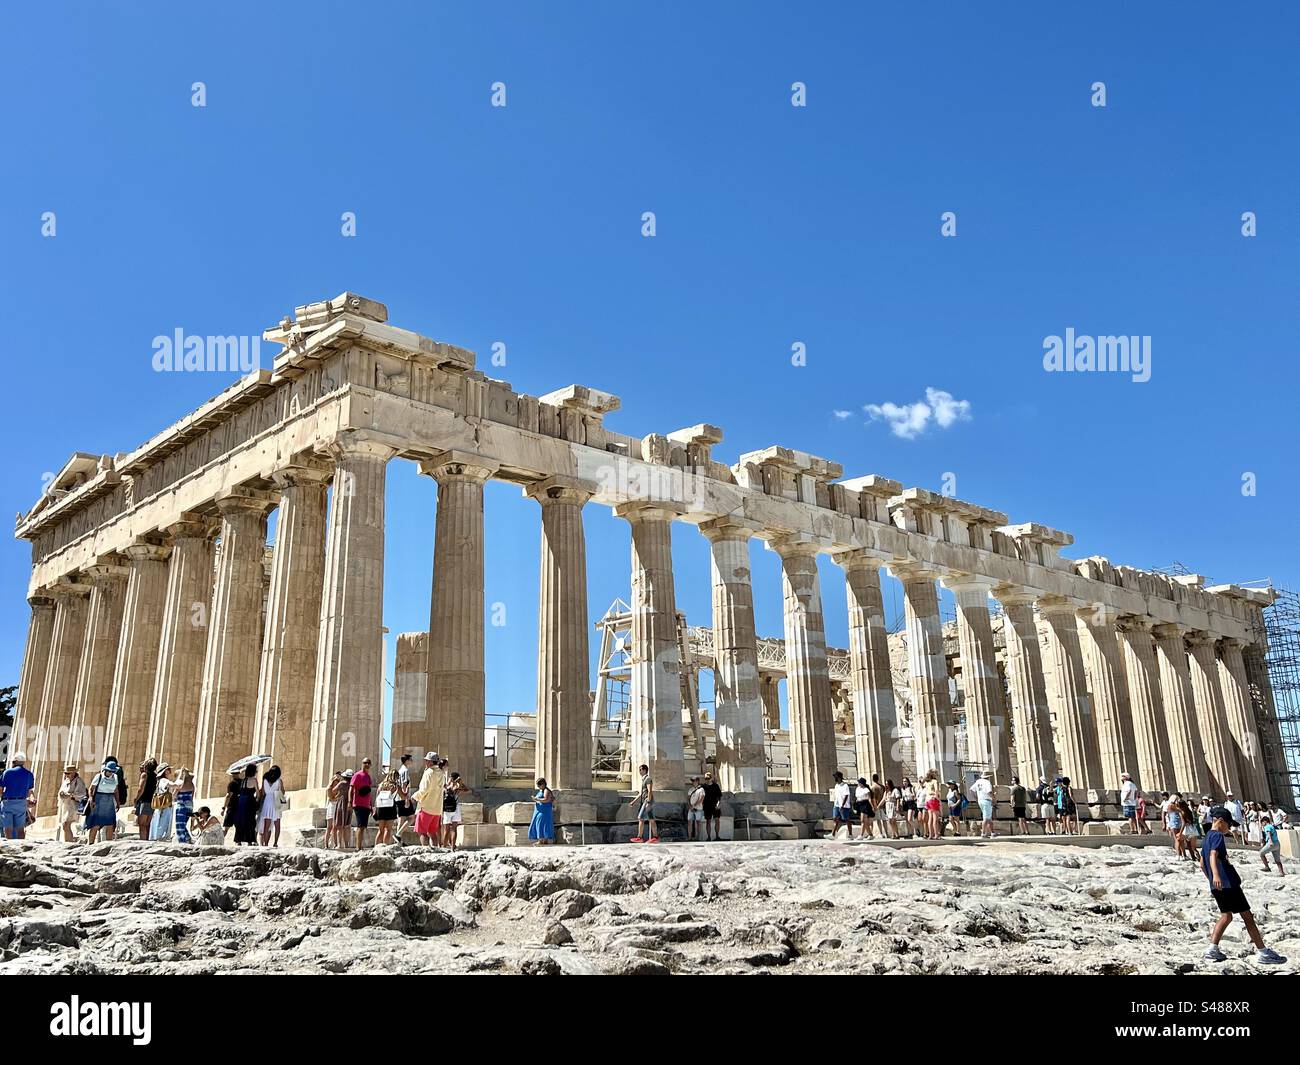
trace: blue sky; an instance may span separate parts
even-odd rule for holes
[[[952,473],[959,497],[1075,533],[1072,554],[1149,567],[1180,561],[1213,579],[1300,584],[1293,557],[1297,288],[1296,12],[1286,3],[1008,4],[371,4],[314,4],[49,4],[10,8],[0,51],[7,148],[0,163],[0,286],[7,312],[4,498],[24,512],[72,451],[127,452],[229,383],[221,374],[156,374],[149,363],[156,334],[255,334],[297,305],[350,289],[387,303],[394,323],[478,351],[482,368],[533,395],[578,382],[622,396],[610,427],[639,436],[708,421],[725,429],[720,458],[779,443],[936,491]],[[536,507],[508,485],[488,490],[487,601],[506,603],[506,626],[488,630],[490,711],[533,707],[537,546]],[[390,470],[386,621],[393,633],[427,626],[435,486],[398,462]],[[1065,332],[1152,336],[1152,379],[1043,372],[1043,339]],[[0,558],[0,683],[16,683],[27,622],[28,545],[11,540]],[[587,508],[592,618],[628,587],[628,528],[605,510]],[[920,401],[930,387],[969,404],[968,417],[903,440],[863,408]],[[675,530],[678,603],[697,624],[709,622],[708,545],[691,527]],[[780,582],[775,557],[754,544],[759,628],[780,633]],[[823,585],[830,642],[847,638],[842,578],[828,563]],[[1241,236],[1242,212],[1257,213],[1258,237]],[[340,236],[342,212],[356,212],[357,236]],[[940,236],[942,212],[956,212],[957,236]],[[641,237],[642,212],[656,212],[657,236]],[[791,107],[793,82],[807,84],[807,107]],[[507,366],[487,365],[496,341],[506,344]],[[191,106],[193,82],[206,83],[207,107]],[[40,235],[45,211],[56,212],[57,237]],[[489,105],[496,81],[507,85],[507,107]],[[1095,81],[1106,83],[1107,107],[1090,104]],[[807,366],[791,366],[793,343],[806,344]],[[1244,472],[1256,475],[1257,494],[1242,496]]]

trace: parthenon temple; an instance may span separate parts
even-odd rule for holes
[[[593,793],[602,722],[594,721],[591,635],[582,508],[606,506],[627,523],[630,542],[625,760],[612,773],[646,763],[661,793],[680,792],[696,761],[707,761],[727,793],[763,795],[777,782],[794,796],[826,796],[836,769],[883,778],[936,770],[944,781],[990,770],[999,784],[1065,775],[1084,793],[1113,792],[1125,771],[1143,788],[1294,802],[1267,675],[1262,614],[1273,592],[1062,556],[1071,534],[872,474],[844,479],[840,464],[779,445],[741,455],[730,466],[713,455],[723,433],[709,423],[635,437],[605,425],[619,398],[578,384],[530,397],[476,369],[474,353],[390,325],[385,305],[350,293],[299,308],[263,336],[283,346],[269,368],[254,371],[129,454],[75,454],[15,529],[31,545],[30,622],[14,730],[37,776],[38,813],[51,814],[64,762],[144,752],[195,770],[199,796],[221,795],[229,763],[256,751],[270,753],[289,778],[319,791],[335,769],[375,751],[436,747],[476,790],[497,781],[485,752],[484,483],[513,482],[536,504],[540,539],[537,688],[528,767],[563,793]],[[399,640],[391,739],[384,732],[383,584],[386,469],[393,459],[410,460],[438,484],[429,632]],[[755,626],[749,551],[755,537],[779,557],[785,607],[780,671],[787,689],[784,729]],[[669,539],[673,522],[696,526],[712,553],[712,626],[682,636]],[[688,739],[701,725],[682,676],[703,664],[715,677],[707,753]],[[901,582],[905,623],[892,655],[882,596],[882,569]],[[822,595],[848,596],[847,648],[828,651]],[[955,645],[945,654],[940,585],[956,599]],[[843,573],[844,590],[822,588],[817,556],[828,555]],[[769,749],[776,734],[788,756],[775,774]],[[277,507],[275,545],[267,549],[267,517]]]

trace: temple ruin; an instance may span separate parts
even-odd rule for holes
[[[991,769],[1000,783],[1069,774],[1085,803],[1102,804],[1127,770],[1142,788],[1294,802],[1269,686],[1262,614],[1273,592],[1060,555],[1071,534],[871,474],[844,480],[840,464],[779,445],[742,455],[731,466],[713,456],[723,433],[707,423],[633,438],[605,425],[619,398],[578,384],[530,397],[476,369],[473,352],[389,325],[384,305],[349,293],[300,308],[263,336],[283,346],[270,370],[256,370],[129,454],[75,454],[15,529],[32,546],[31,617],[14,731],[35,769],[40,813],[51,813],[64,761],[147,753],[195,768],[199,797],[221,794],[229,762],[262,750],[317,796],[336,767],[385,750],[436,746],[477,790],[509,784],[485,754],[483,488],[488,479],[512,482],[537,503],[541,542],[537,696],[528,770],[596,809],[600,783],[616,790],[628,766],[647,762],[662,794],[680,793],[689,772],[706,760],[733,797],[770,795],[770,746],[777,733],[787,753],[780,788],[820,802],[837,767],[888,776],[937,770],[943,780]],[[391,741],[383,733],[383,595],[385,476],[392,459],[410,460],[438,484],[429,632],[399,638]],[[592,685],[583,507],[606,506],[627,522],[631,546],[624,753],[601,762]],[[748,553],[754,537],[780,556],[785,609],[780,669],[788,689],[788,730],[773,711],[771,644],[756,634]],[[670,547],[671,523],[693,524],[710,544],[713,579],[712,627],[681,632]],[[844,573],[850,618],[845,651],[828,654],[817,555],[828,554]],[[881,568],[902,582],[906,675],[896,676],[882,604]],[[713,717],[701,722],[682,679],[687,666],[714,672]],[[956,598],[955,645],[945,654],[939,585]],[[955,729],[950,668],[960,674],[960,729]],[[268,555],[267,515],[278,506],[277,537]],[[81,749],[98,734],[104,750]]]

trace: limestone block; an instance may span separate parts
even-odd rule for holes
[[[1278,832],[1281,851],[1284,856],[1294,859],[1300,859],[1300,830],[1292,829]]]
[[[530,802],[512,802],[499,805],[493,813],[493,819],[497,824],[506,825],[528,825],[531,821],[534,810],[534,804]]]
[[[1081,830],[1083,835],[1107,835],[1111,834],[1110,826],[1106,822],[1099,820],[1094,820],[1081,824]]]
[[[508,830],[506,826],[480,822],[463,823],[459,826],[457,835],[458,845],[471,848],[480,847],[493,847],[506,845],[505,834]],[[525,838],[527,834],[526,828],[524,834]]]
[[[765,825],[761,826],[755,826],[752,838],[758,840],[777,840],[782,839],[791,840],[801,838],[798,827],[791,825],[784,826],[774,825]]]
[[[597,820],[597,806],[593,803],[562,800],[556,803],[555,812],[555,822],[565,824],[574,824],[584,822],[593,822]]]
[[[605,842],[605,834],[601,825],[594,823],[575,825],[562,825],[557,827],[557,839],[567,845],[585,845],[600,844]]]
[[[483,823],[484,815],[484,810],[482,802],[461,802],[459,806],[462,813],[462,823],[467,824],[479,824]]]

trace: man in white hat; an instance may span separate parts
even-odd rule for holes
[[[3,798],[0,802],[0,823],[3,827],[5,837],[9,839],[24,839],[28,813],[28,800],[34,786],[34,776],[27,767],[25,754],[17,751],[12,758],[12,765],[0,776]]]
[[[1121,785],[1119,797],[1123,815],[1129,822],[1131,832],[1136,835],[1139,831],[1137,812],[1138,790],[1129,773],[1125,772],[1121,774]]]

